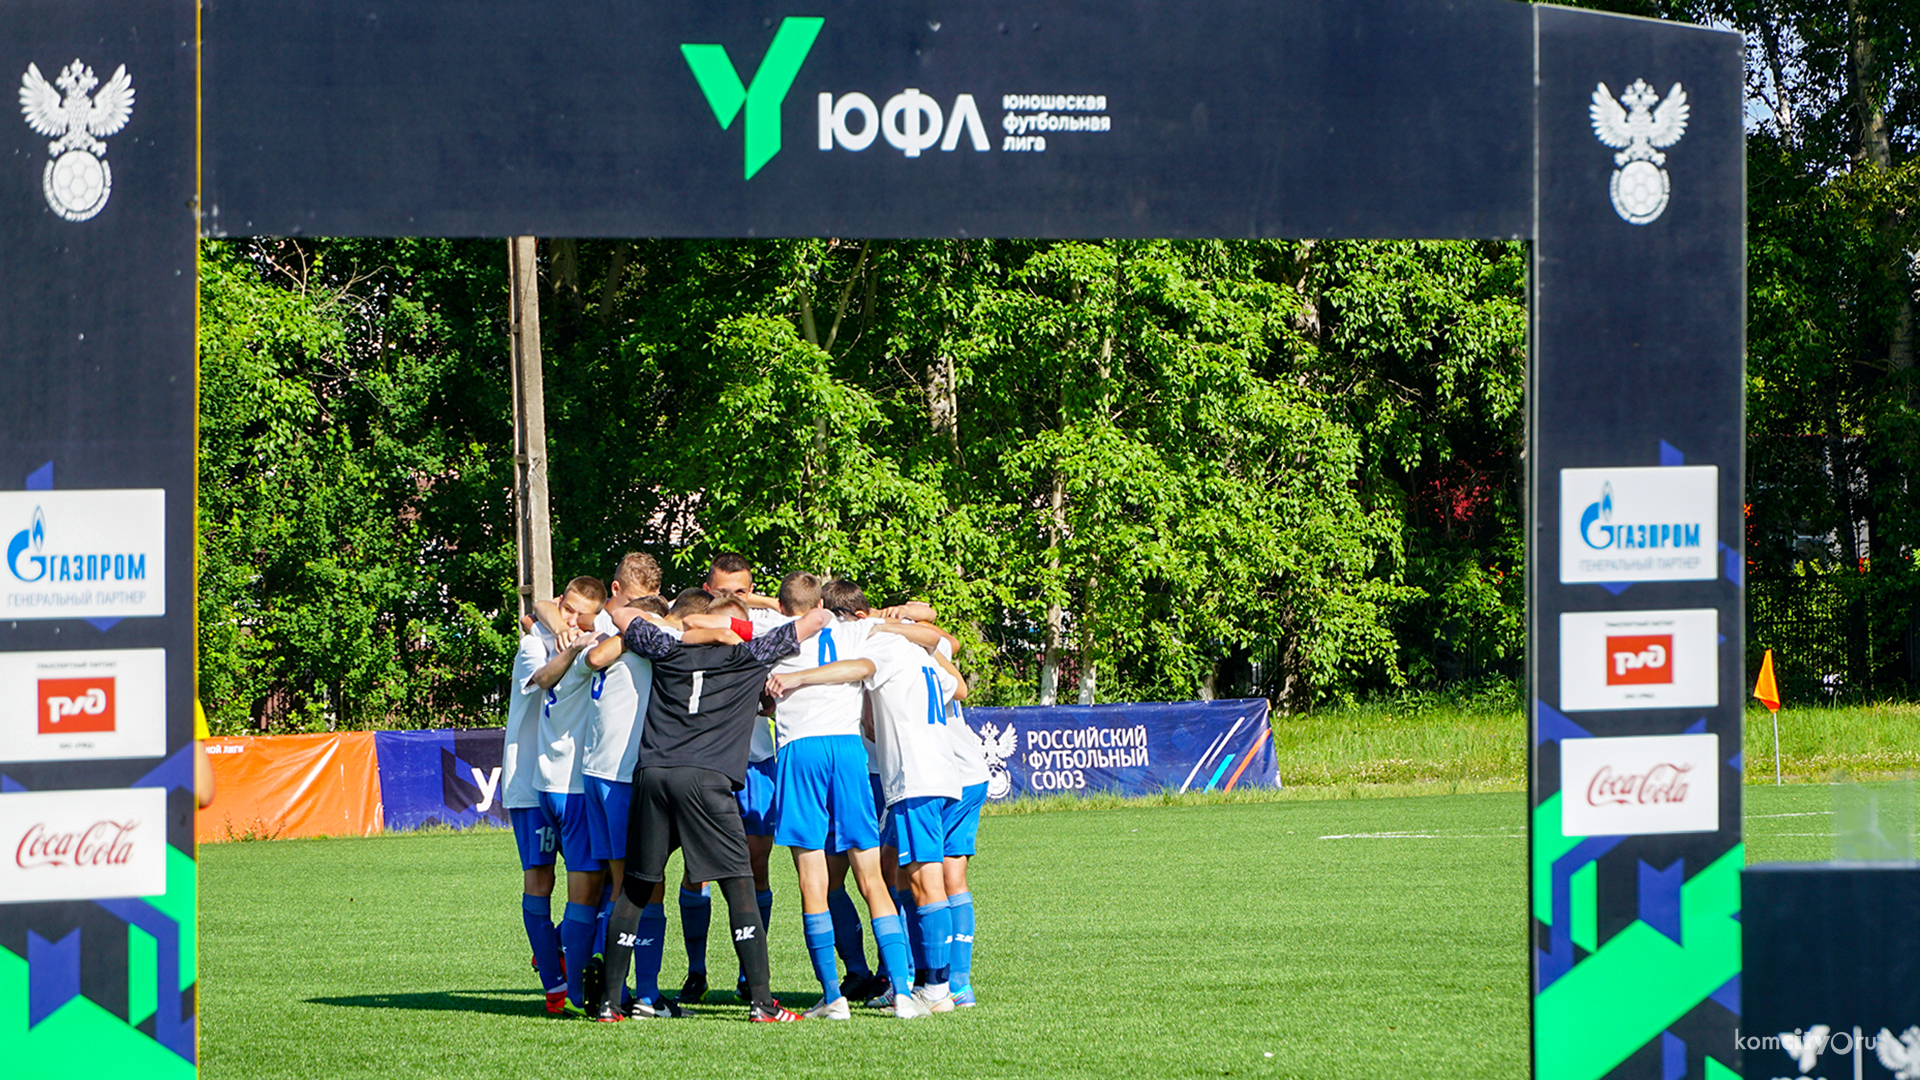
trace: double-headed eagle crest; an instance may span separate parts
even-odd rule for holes
[[[124,64],[119,67],[103,87],[90,67],[76,59],[50,84],[32,62],[23,76],[19,98],[26,122],[34,132],[55,139],[49,146],[50,157],[43,174],[43,190],[51,208],[69,221],[85,221],[99,214],[111,192],[111,168],[104,159],[107,147],[103,140],[122,129],[131,117],[135,94]]]
[[[1616,102],[1605,82],[1598,84],[1591,98],[1590,117],[1595,135],[1603,145],[1619,150],[1614,156],[1616,167],[1610,186],[1613,206],[1623,219],[1635,225],[1646,225],[1659,217],[1669,202],[1670,180],[1663,167],[1667,156],[1660,151],[1677,143],[1685,133],[1689,112],[1688,99],[1680,84],[1674,84],[1663,102],[1646,81],[1637,79]]]
[[[1005,763],[1006,759],[1016,754],[1018,750],[1015,728],[1010,722],[1002,731],[990,722],[981,726],[979,733],[982,741],[989,772],[987,798],[993,800],[1003,799],[1011,792],[1012,777]]]

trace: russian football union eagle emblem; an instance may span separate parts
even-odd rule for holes
[[[50,207],[68,221],[80,222],[92,218],[104,208],[111,192],[112,172],[105,159],[105,138],[121,130],[130,118],[135,94],[123,64],[102,87],[92,69],[76,59],[50,84],[31,62],[22,80],[19,98],[26,122],[35,133],[55,139],[49,146],[50,160],[43,171],[43,190]]]
[[[998,730],[993,723],[981,725],[980,732],[989,773],[987,796],[989,800],[1004,799],[1011,791],[1012,778],[1005,761],[1017,753],[1018,745],[1014,726],[1010,723],[1002,730]]]
[[[1646,81],[1637,79],[1616,102],[1605,82],[1598,84],[1591,98],[1590,115],[1594,132],[1600,143],[1617,150],[1610,188],[1613,207],[1626,222],[1642,226],[1656,220],[1668,205],[1671,181],[1663,167],[1667,156],[1659,151],[1678,143],[1685,131],[1689,113],[1688,98],[1679,83],[1674,84],[1663,102]]]

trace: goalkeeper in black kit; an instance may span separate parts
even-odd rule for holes
[[[605,994],[594,1010],[595,1020],[616,1021],[626,1017],[617,1006],[637,935],[641,911],[662,881],[669,853],[680,847],[689,880],[716,882],[727,903],[734,944],[748,988],[750,1022],[775,1022],[801,1019],[771,998],[768,953],[756,898],[747,841],[734,792],[744,787],[751,734],[759,712],[762,693],[773,664],[794,653],[833,616],[824,608],[743,641],[741,632],[753,633],[742,609],[732,629],[688,630],[680,640],[627,609],[612,613],[627,649],[653,661],[653,682],[632,796],[625,877],[609,921],[605,954]],[[635,1018],[678,1015],[676,1006],[634,1011]],[[723,604],[709,610],[723,615]]]

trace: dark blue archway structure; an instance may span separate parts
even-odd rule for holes
[[[307,0],[282,3],[17,0],[0,13],[0,76],[21,82],[21,108],[0,124],[0,379],[0,543],[0,974],[0,1052],[10,1063],[55,1068],[78,1038],[152,1076],[194,1068],[192,804],[195,239],[230,235],[1517,238],[1533,243],[1528,444],[1532,978],[1534,1071],[1543,1078],[1720,1077],[1738,1068],[1743,419],[1742,42],[1729,33],[1500,0],[1280,0],[1265,4],[1006,2],[645,4],[622,2]],[[118,706],[110,732],[89,708],[111,692]]]

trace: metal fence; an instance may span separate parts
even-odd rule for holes
[[[1915,629],[1904,606],[1896,609],[1864,588],[1829,574],[1747,582],[1747,686],[1756,678],[1765,649],[1773,650],[1776,676],[1784,701],[1803,703],[1910,697],[1920,684],[1915,667]]]

